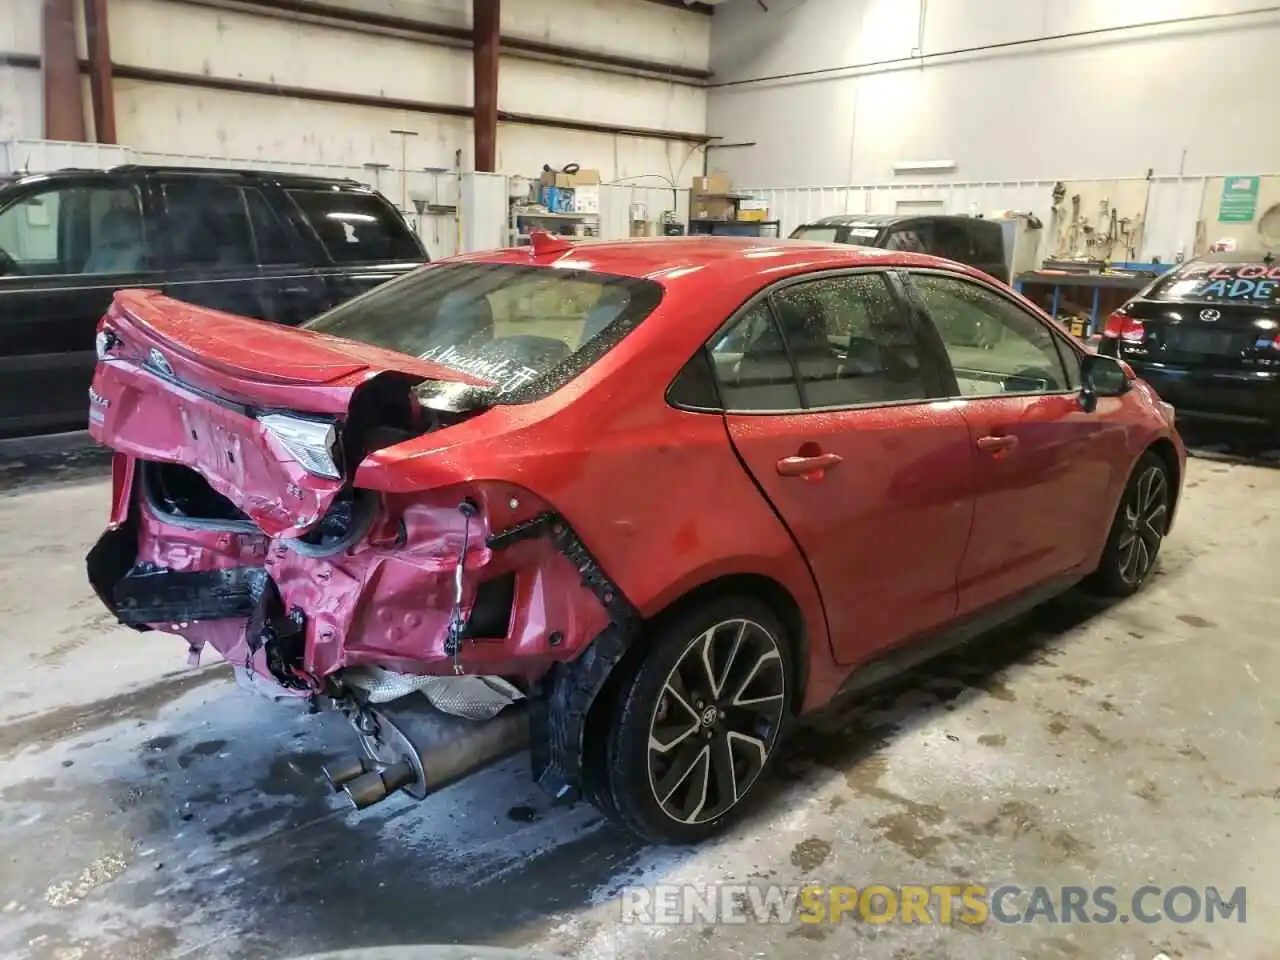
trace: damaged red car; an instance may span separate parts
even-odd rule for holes
[[[344,711],[356,730],[351,758],[325,773],[360,808],[401,790],[418,797],[528,743],[534,778],[560,801],[585,797],[639,835],[660,842],[694,842],[728,823],[755,791],[795,716],[1088,579],[1111,593],[1132,593],[1149,576],[1175,513],[1186,458],[1170,408],[1123,364],[1075,343],[1029,302],[974,270],[923,255],[789,241],[697,237],[579,244],[540,234],[528,248],[457,257],[421,268],[292,329],[182,304],[151,291],[121,291],[97,332],[98,365],[89,400],[92,436],[116,451],[110,524],[86,561],[93,588],[123,624],[179,635],[195,661],[212,646],[249,686]]]

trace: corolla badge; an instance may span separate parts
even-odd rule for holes
[[[106,410],[110,405],[110,401],[97,392],[93,387],[90,387],[88,392],[89,404],[89,422],[101,425],[105,423],[106,415]]]
[[[148,364],[165,376],[173,377],[174,373],[166,358],[162,355],[158,349],[153,348],[149,351],[148,358]]]
[[[1219,320],[1221,316],[1221,312],[1217,309],[1209,308],[1201,311],[1199,316],[1202,321],[1209,322],[1215,322]]]

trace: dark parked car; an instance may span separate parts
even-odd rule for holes
[[[929,254],[971,266],[1005,283],[1011,280],[1003,231],[999,222],[975,217],[948,215],[859,215],[830,216],[796,228],[791,235],[791,239],[802,239],[812,242],[834,242]]]
[[[1280,262],[1272,253],[1217,253],[1185,263],[1162,276],[1108,318],[1099,351],[1123,359],[1175,407],[1180,416],[1264,424],[1280,432]]]
[[[128,166],[105,171],[71,170],[19,178],[0,187],[0,438],[78,429],[86,426],[88,389],[95,365],[95,329],[118,288],[153,288],[185,302],[294,326],[429,259],[422,245],[397,210],[378,193],[354,181],[231,170]]]

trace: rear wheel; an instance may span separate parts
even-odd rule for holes
[[[652,647],[620,692],[612,722],[605,734],[605,782],[610,802],[601,805],[611,818],[651,843],[694,843],[719,831],[739,813],[770,764],[788,713],[792,667],[780,623],[767,606],[745,597],[723,597],[695,608],[657,627],[648,640]]]
[[[1122,496],[1099,567],[1093,577],[1093,584],[1102,592],[1115,596],[1128,596],[1139,589],[1153,569],[1169,525],[1172,497],[1168,467],[1154,453],[1146,453],[1138,461]]]

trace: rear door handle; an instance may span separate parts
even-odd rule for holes
[[[836,466],[842,462],[842,457],[833,453],[824,453],[811,456],[794,456],[783,458],[777,462],[777,472],[784,477],[810,477],[814,479],[820,478],[827,470]]]
[[[991,453],[997,453],[1013,449],[1018,445],[1018,437],[1013,435],[1002,435],[1000,436],[984,436],[977,439],[976,444],[980,451]]]

